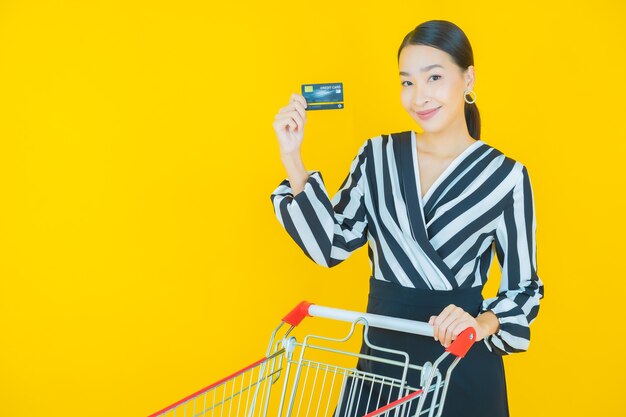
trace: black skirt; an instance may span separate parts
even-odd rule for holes
[[[491,353],[481,340],[473,346],[452,372],[443,410],[442,417],[509,417],[504,368],[501,356]],[[409,288],[371,278],[367,312],[377,314],[427,322],[431,316],[440,314],[443,309],[450,304],[457,305],[475,317],[479,314],[483,298],[481,294],[482,287],[444,291],[424,290]],[[435,338],[369,327],[368,338],[373,345],[408,352],[411,364],[422,365],[427,361],[433,363],[446,349]],[[400,379],[401,375],[400,367],[360,358],[357,364],[357,370]],[[361,417],[377,408],[374,403],[368,406],[366,398],[347,398],[347,390],[342,403],[352,403],[352,409],[348,412],[344,409],[336,411],[335,416],[340,417],[347,415],[354,417]],[[398,360],[398,356],[369,348],[364,341],[361,347],[362,354]],[[414,387],[420,387],[420,373],[414,370],[408,373],[408,384]],[[447,357],[440,371],[443,376],[452,359]],[[373,386],[374,399],[379,393],[385,397],[389,394]],[[363,396],[370,396],[369,388],[363,390]],[[358,403],[358,409],[353,407]]]

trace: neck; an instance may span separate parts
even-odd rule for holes
[[[476,141],[469,134],[464,119],[462,126],[452,127],[444,131],[434,132],[424,132],[416,136],[421,150],[441,157],[454,156],[469,146]]]

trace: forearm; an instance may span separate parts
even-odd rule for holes
[[[479,341],[489,336],[498,332],[499,328],[499,322],[495,314],[491,311],[486,311],[478,316],[476,319],[479,327],[477,330],[478,334],[477,337]]]
[[[296,152],[297,153],[285,154],[281,154],[281,159],[284,166],[285,167],[292,191],[294,196],[302,192],[307,181],[309,175],[304,166],[300,153]]]

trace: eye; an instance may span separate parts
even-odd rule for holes
[[[402,81],[401,84],[403,86],[408,86],[413,84],[409,81]]]
[[[438,77],[438,79],[442,77],[439,75],[433,75],[429,78],[436,77]]]

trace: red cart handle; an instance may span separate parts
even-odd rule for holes
[[[473,327],[469,327],[460,333],[457,337],[446,349],[446,351],[460,358],[464,358],[466,354],[475,342],[476,338],[476,332]]]
[[[302,301],[282,319],[282,321],[293,326],[298,326],[303,319],[309,315],[310,318],[309,307],[314,304],[306,301]]]
[[[297,326],[306,317],[318,317],[331,319],[340,321],[353,322],[360,319],[364,319],[371,326],[391,330],[399,331],[426,336],[433,336],[433,327],[427,323],[423,322],[399,318],[390,317],[374,314],[350,311],[327,307],[319,306],[306,301],[302,301],[282,319],[282,321],[293,326]],[[446,348],[446,351],[458,357],[463,358],[476,340],[476,330],[470,327],[461,332],[457,338]]]

